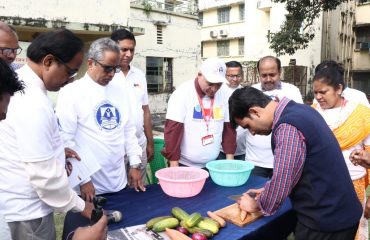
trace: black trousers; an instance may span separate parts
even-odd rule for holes
[[[358,228],[358,224],[351,228],[340,231],[334,232],[322,232],[314,230],[302,224],[298,221],[297,224],[295,232],[295,240],[353,240],[355,237]]]

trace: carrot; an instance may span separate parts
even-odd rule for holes
[[[244,221],[247,216],[247,212],[244,210],[240,209],[240,217],[241,221]]]
[[[214,220],[219,223],[221,227],[225,227],[226,225],[226,221],[221,217],[214,213],[210,211],[207,211],[207,215]]]
[[[171,240],[192,240],[191,238],[180,232],[176,230],[167,228],[165,229],[166,233]]]

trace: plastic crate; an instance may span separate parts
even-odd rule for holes
[[[167,166],[167,161],[162,155],[160,152],[163,148],[164,146],[164,140],[159,138],[154,138],[154,157],[152,161],[148,164],[149,168],[148,167],[147,172],[148,180],[149,184],[154,184],[158,183],[158,179],[155,176],[156,171],[160,170],[158,169],[166,168]]]

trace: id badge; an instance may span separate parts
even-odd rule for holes
[[[204,146],[210,144],[212,144],[214,140],[214,138],[212,134],[210,135],[209,135],[202,137],[202,145]]]

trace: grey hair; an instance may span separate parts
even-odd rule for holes
[[[120,52],[119,46],[117,45],[118,44],[109,38],[107,36],[106,38],[102,38],[98,39],[91,43],[88,53],[88,58],[98,60],[96,61],[101,61],[104,59],[104,55],[105,51],[111,51],[115,52],[119,54]]]

